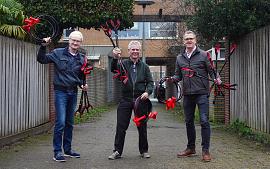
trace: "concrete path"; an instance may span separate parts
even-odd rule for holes
[[[127,133],[123,155],[123,158],[116,160],[108,160],[108,156],[112,153],[115,130],[116,118],[116,109],[105,113],[90,122],[74,126],[74,131],[73,148],[82,154],[80,159],[74,159],[68,158],[66,163],[59,163],[52,160],[52,138],[51,134],[47,134],[28,139],[16,145],[0,150],[0,169],[210,169],[270,169],[270,151],[252,142],[238,139],[237,137],[220,130],[212,129],[211,152],[213,158],[212,162],[207,163],[201,162],[200,131],[200,126],[197,126],[197,156],[186,158],[177,158],[176,155],[179,150],[183,150],[186,145],[186,133],[184,123],[180,123],[170,111],[164,111],[164,105],[154,103],[154,109],[159,112],[157,121],[150,120],[148,127],[149,147],[150,159],[143,159],[139,156],[138,147],[138,134],[133,122],[131,122]]]

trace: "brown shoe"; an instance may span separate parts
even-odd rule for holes
[[[196,153],[195,149],[190,149],[189,148],[185,149],[185,150],[178,153],[177,156],[178,157],[189,157],[195,155],[193,154],[197,154]]]
[[[203,151],[202,154],[202,160],[205,162],[210,162],[211,160],[211,156],[209,152],[210,151]]]

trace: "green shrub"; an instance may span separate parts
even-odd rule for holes
[[[241,137],[247,138],[251,140],[252,140],[265,144],[270,144],[270,136],[269,134],[258,131],[256,131],[252,129],[244,122],[242,122],[238,119],[236,120],[226,128],[228,130],[233,132],[237,134]]]

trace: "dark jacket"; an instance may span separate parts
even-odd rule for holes
[[[210,76],[213,80],[216,77],[213,66],[210,61],[207,55],[207,52],[202,50],[197,47],[193,53],[192,54],[190,58],[188,58],[185,52],[181,54],[180,53],[177,57],[175,68],[175,73],[174,78],[178,80],[178,81],[182,80],[183,88],[183,95],[202,94],[209,94],[209,80],[206,79],[195,75],[194,76],[191,77],[187,76],[193,73],[191,72],[182,70],[182,68],[189,68],[195,71],[195,74],[197,73],[197,74],[207,78]]]
[[[38,62],[42,64],[53,63],[54,63],[54,84],[55,88],[61,86],[59,87],[68,88],[77,88],[78,84],[80,87],[83,83],[82,79],[83,77],[83,73],[81,72],[81,68],[84,62],[84,57],[82,54],[78,53],[78,54],[74,56],[69,53],[67,47],[65,48],[60,48],[54,49],[51,53],[47,54],[46,53],[46,47],[42,46],[41,46],[38,52],[37,59]]]
[[[134,83],[133,83],[130,71],[131,69],[132,71],[133,61],[129,59],[124,59],[122,62],[125,68],[128,72],[128,80],[126,84],[122,83],[122,96],[125,98],[134,98],[134,99],[141,95],[142,93],[147,92],[149,95],[152,94],[154,85],[151,73],[150,72],[149,66],[143,62],[139,60],[136,64],[137,72],[137,78],[136,78]],[[111,70],[114,74],[115,73],[114,70],[119,70],[120,68],[117,59],[113,59],[111,63]]]

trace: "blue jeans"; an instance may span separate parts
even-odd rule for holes
[[[211,135],[210,124],[208,119],[209,111],[209,102],[208,95],[185,95],[183,101],[185,117],[186,126],[187,134],[188,141],[187,148],[194,149],[195,149],[196,134],[194,122],[194,118],[196,105],[198,105],[200,116],[201,131],[202,143],[201,143],[203,152],[204,151],[208,151],[209,150],[210,140],[210,133]]]
[[[63,142],[63,146],[64,152],[69,152],[71,149],[72,136],[74,120],[74,115],[77,102],[77,91],[69,90],[64,91],[60,90],[55,90],[55,103],[56,115],[54,132],[53,141],[53,146],[55,154],[61,152],[62,152],[62,144]]]

